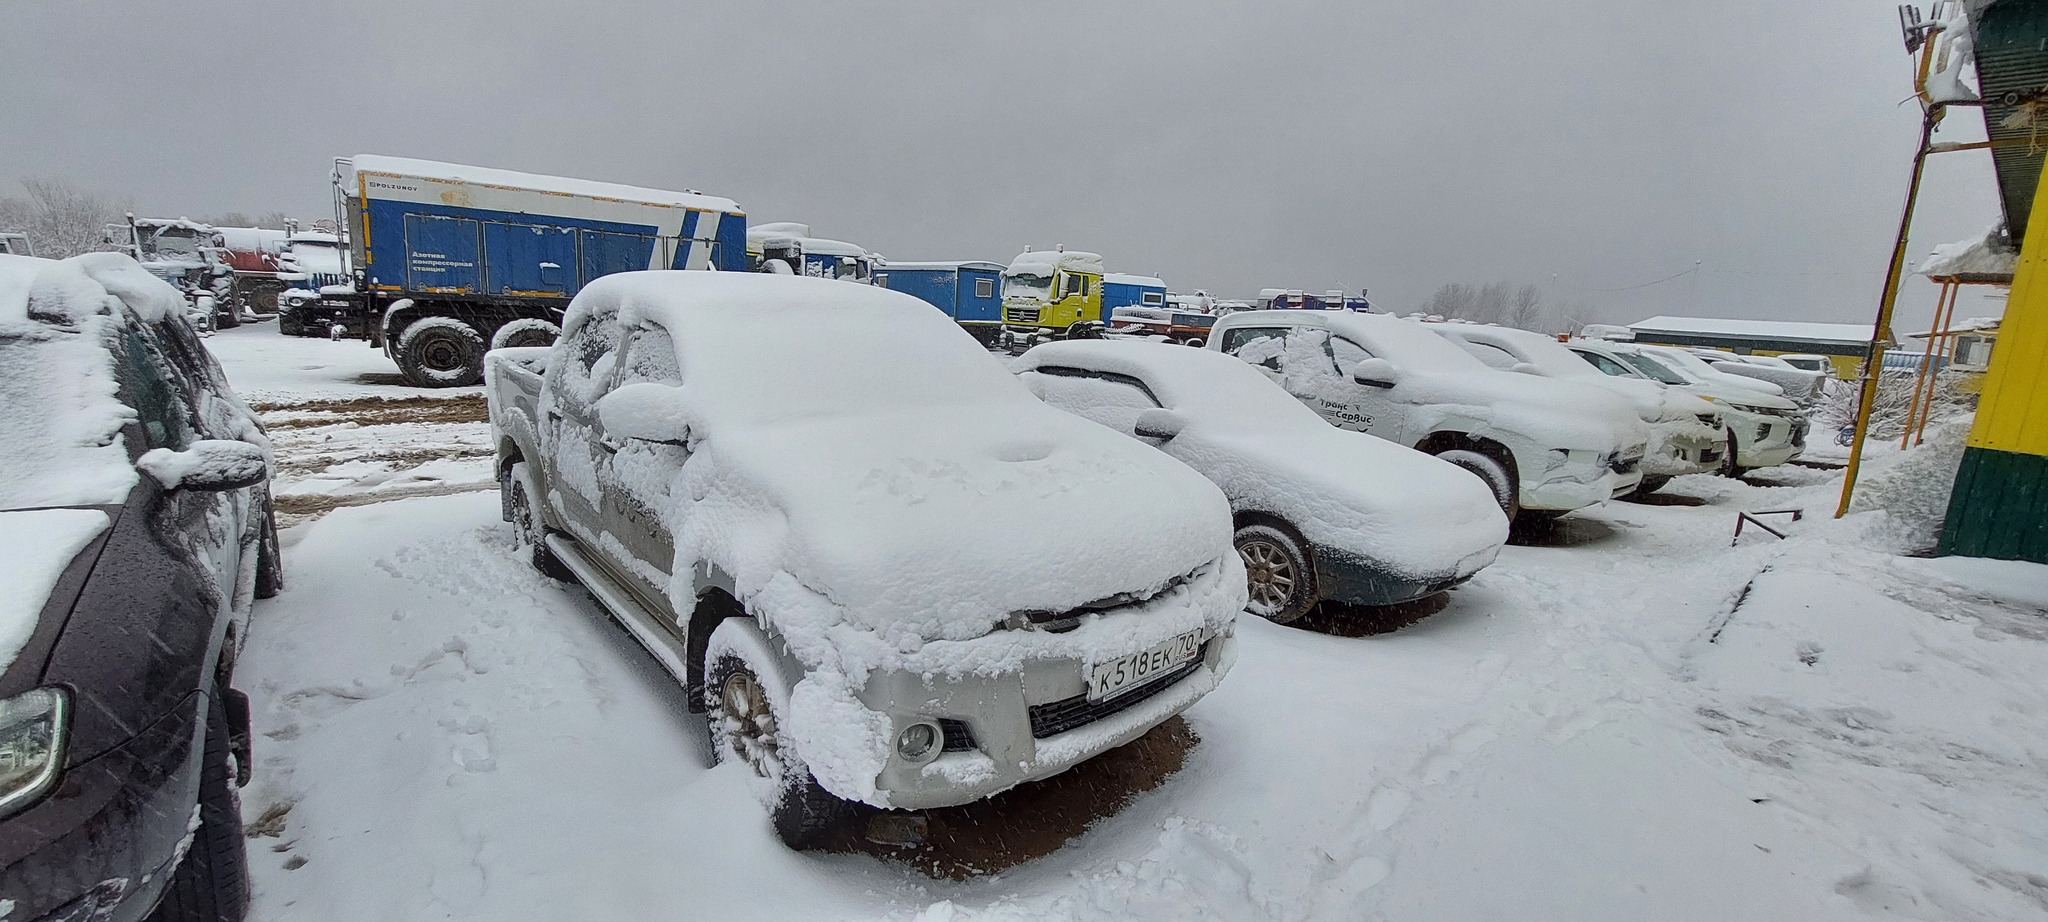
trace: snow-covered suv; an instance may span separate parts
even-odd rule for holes
[[[1220,319],[1208,346],[1265,368],[1284,388],[1339,427],[1364,432],[1432,454],[1468,470],[1486,481],[1509,517],[1561,515],[1636,490],[1650,433],[1618,397],[1590,386],[1494,370],[1413,320],[1347,311],[1249,311]]]
[[[1748,385],[1734,385],[1692,370],[1689,366],[1670,358],[1667,350],[1604,340],[1572,340],[1567,347],[1599,371],[1613,376],[1650,379],[1691,393],[1715,405],[1723,417],[1729,447],[1719,472],[1734,477],[1748,470],[1782,464],[1801,455],[1809,425],[1807,416],[1791,400],[1765,392],[1751,385],[1769,385],[1765,382],[1735,377]]]
[[[1237,518],[1236,545],[1246,564],[1251,593],[1248,611],[1280,623],[1296,620],[1325,598],[1373,607],[1413,601],[1457,586],[1496,558],[1509,529],[1490,492],[1475,479],[1444,461],[1359,433],[1336,429],[1245,364],[1219,353],[1153,342],[1104,340],[1045,343],[1026,352],[1012,367],[1045,402],[1153,445],[1202,473],[1223,489]]]
[[[1458,344],[1486,364],[1499,370],[1538,375],[1602,388],[1628,401],[1651,432],[1651,440],[1642,465],[1644,477],[1638,493],[1653,493],[1675,476],[1718,471],[1727,451],[1722,415],[1707,401],[1652,380],[1605,375],[1582,360],[1553,337],[1519,329],[1466,323],[1429,323],[1428,328]]]
[[[820,279],[757,274],[659,271],[612,274],[587,285],[572,302],[556,346],[493,350],[485,363],[505,508],[543,572],[580,581],[687,689],[691,707],[707,709],[717,758],[750,765],[782,839],[798,848],[829,843],[878,808],[921,809],[960,804],[1056,773],[1142,734],[1207,694],[1227,670],[1247,587],[1225,496],[1201,475],[1161,453],[1044,404],[945,314],[901,292]]]

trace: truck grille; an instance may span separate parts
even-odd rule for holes
[[[1005,311],[1005,318],[1008,322],[1034,324],[1039,321],[1040,310],[1035,308],[1012,308]]]
[[[1135,689],[1105,700],[1090,702],[1085,693],[1050,703],[1030,706],[1029,713],[1034,739],[1043,739],[1078,728],[1128,709],[1156,695],[1190,675],[1205,661],[1207,646],[1206,642],[1192,660]]]

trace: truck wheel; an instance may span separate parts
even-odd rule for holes
[[[508,322],[497,330],[491,338],[490,349],[552,346],[560,336],[560,328],[548,320],[537,318],[521,318]]]
[[[705,660],[707,724],[716,761],[746,763],[759,780],[777,837],[793,850],[812,850],[846,842],[855,837],[860,824],[874,812],[872,808],[840,799],[822,788],[791,744],[781,725],[793,684],[784,674],[778,659],[770,653],[765,636],[750,618],[734,617],[720,621],[708,641]]]
[[[238,328],[242,323],[237,310],[231,306],[222,309],[216,308],[214,326],[221,330]]]
[[[1511,523],[1521,511],[1519,504],[1518,485],[1505,466],[1497,460],[1481,452],[1464,449],[1452,449],[1438,453],[1435,457],[1471,472],[1485,482],[1494,495],[1503,512]]]
[[[1317,579],[1303,542],[1285,530],[1264,524],[1248,524],[1235,531],[1234,544],[1246,567],[1249,593],[1246,611],[1276,623],[1285,624],[1300,619],[1317,603]]]
[[[447,317],[426,317],[413,322],[400,334],[394,356],[403,375],[416,386],[429,388],[467,386],[481,383],[485,342],[476,329],[458,319]]]
[[[530,549],[530,561],[538,571],[549,578],[571,583],[578,582],[575,573],[562,563],[544,541],[545,530],[538,512],[526,487],[529,468],[524,461],[512,464],[500,488],[506,491],[506,511],[520,546]]]
[[[234,767],[230,765],[231,742],[222,687],[210,689],[199,797],[199,826],[184,858],[178,865],[147,922],[239,922],[245,917],[248,899],[247,861],[239,807],[233,787]]]
[[[281,312],[277,315],[278,321],[278,330],[281,335],[297,337],[307,335],[303,326],[290,312]]]

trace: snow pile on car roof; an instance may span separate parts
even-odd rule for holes
[[[1013,259],[1008,268],[1008,273],[1048,276],[1057,270],[1064,270],[1102,274],[1103,270],[1102,257],[1098,254],[1079,251],[1057,250],[1053,251],[1027,251]]]
[[[582,290],[565,316],[565,349],[593,322],[666,331],[683,383],[675,397],[690,428],[688,457],[673,475],[676,448],[630,442],[613,456],[612,473],[640,497],[667,497],[656,510],[676,541],[670,597],[689,605],[699,564],[712,564],[733,576],[738,597],[809,669],[795,691],[790,731],[822,784],[839,796],[876,802],[874,783],[889,742],[872,728],[838,721],[871,671],[885,667],[926,674],[998,674],[1031,659],[1070,655],[1088,663],[1114,658],[1200,627],[1225,631],[1244,602],[1242,565],[1230,550],[1230,517],[1223,496],[1201,476],[1155,451],[1044,405],[958,326],[923,302],[897,292],[819,279],[751,274],[653,271],[610,274]],[[995,630],[1014,613],[1067,611],[1117,598],[1152,612],[1114,630],[1092,622],[1065,633]],[[591,472],[563,468],[567,489],[597,491]],[[547,372],[573,400],[572,361],[560,361]]]

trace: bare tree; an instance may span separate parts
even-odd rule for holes
[[[1479,289],[1471,314],[1467,319],[1480,323],[1504,323],[1511,308],[1513,297],[1512,287],[1506,282],[1494,282],[1487,284]]]
[[[1422,313],[1449,318],[1465,318],[1470,314],[1477,297],[1477,293],[1472,286],[1461,283],[1447,283],[1436,290],[1421,307]]]
[[[1534,284],[1525,284],[1516,289],[1506,310],[1500,321],[1503,325],[1536,332],[1544,332],[1545,311],[1540,292]]]
[[[25,199],[0,199],[0,227],[20,230],[28,235],[36,254],[51,258],[64,258],[82,253],[112,249],[116,245],[106,240],[106,225],[122,222],[128,203],[77,187],[59,178],[34,177],[21,181],[28,194]]]
[[[252,227],[279,230],[285,229],[289,216],[280,211],[273,211],[255,216],[235,211],[204,220],[203,222],[218,227]]]

